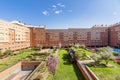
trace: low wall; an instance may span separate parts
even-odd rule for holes
[[[89,69],[90,68],[84,65],[78,60],[76,60],[78,68],[79,68],[83,75],[86,80],[99,80],[97,76]]]
[[[40,67],[43,63],[42,61],[36,69],[34,69],[34,71],[25,79],[27,80],[31,80],[33,76],[35,73],[36,72],[38,71]]]
[[[119,57],[115,57],[115,62],[120,62],[120,57],[118,56]]]
[[[20,68],[24,71],[33,70],[41,63],[39,62],[21,62],[21,67],[23,68]]]

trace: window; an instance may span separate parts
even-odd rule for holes
[[[1,47],[3,44],[0,44]]]
[[[4,38],[0,38],[0,41],[4,40]]]
[[[0,27],[1,32],[3,30],[5,29],[2,27]]]
[[[99,32],[96,32],[97,35]]]
[[[1,33],[0,32],[0,36],[3,36],[5,34]]]

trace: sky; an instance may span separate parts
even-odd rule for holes
[[[30,25],[37,25],[46,26],[46,28],[51,29],[58,29],[75,28],[89,28],[95,25],[103,25],[101,24],[107,25],[116,24],[114,23],[120,22],[120,0],[0,0],[0,19],[11,22],[11,21],[15,20],[23,22]]]

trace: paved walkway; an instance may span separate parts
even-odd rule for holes
[[[5,80],[25,80],[25,78],[33,71],[29,70],[31,71],[21,71],[18,73],[12,75]]]
[[[82,60],[84,61],[79,60],[80,63],[85,64],[90,63],[95,61],[93,60]]]
[[[43,49],[39,52],[44,52],[42,53],[46,52],[49,52],[50,49]]]

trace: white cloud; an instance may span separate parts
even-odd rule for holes
[[[60,7],[64,7],[66,6],[60,3],[56,4]]]
[[[116,16],[117,14],[116,10],[115,12],[114,10],[113,15]]]
[[[52,5],[52,10],[56,10],[57,6],[56,5]]]
[[[49,12],[45,10],[45,11],[42,12],[43,15],[49,15]]]
[[[61,3],[59,3],[51,5],[51,7],[47,9],[42,12],[43,15],[48,16],[48,15],[53,13],[58,15],[64,12],[73,12],[71,9],[65,10],[66,5],[65,7],[65,5]]]
[[[56,5],[52,5],[53,9],[54,8],[58,7]]]
[[[56,9],[55,14],[59,14],[62,13],[62,10],[57,10]]]

